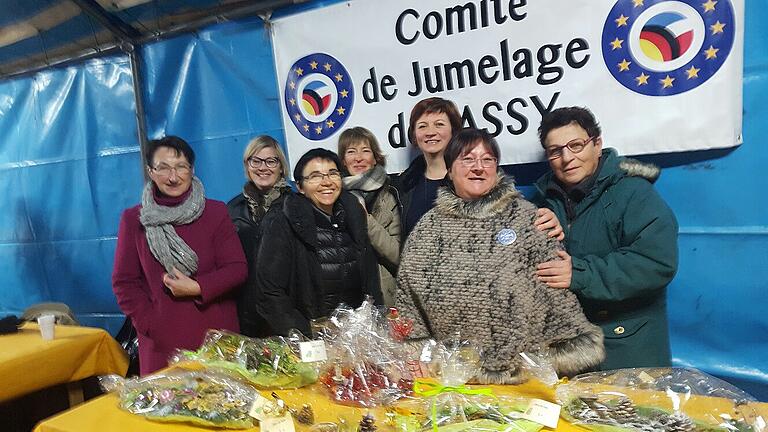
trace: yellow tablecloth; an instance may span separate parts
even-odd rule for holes
[[[57,325],[55,331],[55,340],[47,341],[42,339],[37,324],[27,322],[18,333],[0,336],[0,403],[26,394],[52,386],[81,380],[95,375],[112,374],[124,375],[128,367],[128,359],[119,344],[104,330],[95,328]]]
[[[118,397],[113,393],[92,400],[70,410],[43,421],[35,427],[34,432],[92,432],[115,431],[170,432],[186,432],[212,430],[183,424],[159,423],[150,421],[118,409]],[[364,414],[371,412],[376,417],[381,432],[391,430],[380,423],[384,417],[384,409],[368,410],[337,405],[331,402],[316,384],[309,388],[294,390],[277,390],[276,393],[290,406],[298,408],[303,404],[308,403],[312,405],[315,414],[316,422],[335,421],[342,415],[354,429]],[[515,386],[490,386],[497,395],[520,395],[554,401],[554,391],[536,382]],[[713,398],[699,398],[688,402],[701,409],[730,405],[726,400]],[[586,430],[560,419],[557,431],[582,431]],[[755,404],[764,416],[768,416],[768,404]],[[637,397],[636,402],[641,403],[644,397],[650,397],[652,393],[646,392],[645,396],[639,393],[633,395]],[[301,432],[308,430],[305,426],[297,424],[297,430]],[[270,390],[261,392],[269,398]],[[257,427],[249,431],[258,431]]]

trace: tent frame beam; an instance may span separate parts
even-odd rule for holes
[[[256,2],[252,0],[245,0],[221,5],[212,8],[199,10],[202,18],[192,19],[184,23],[161,30],[143,34],[131,26],[120,20],[114,22],[110,19],[111,24],[104,26],[118,39],[117,43],[109,43],[104,47],[96,50],[89,48],[56,57],[39,64],[30,66],[0,75],[0,81],[27,76],[47,69],[65,67],[98,57],[130,52],[134,48],[125,45],[140,45],[173,37],[185,33],[193,32],[203,27],[227,21],[259,15],[280,8],[308,2],[310,0],[264,0]],[[102,14],[111,15],[97,4],[101,12],[94,8],[92,16],[101,23],[101,19],[96,17]],[[79,4],[87,0],[70,0]],[[86,6],[83,10],[87,14],[90,9]],[[124,25],[133,30],[125,30]],[[135,37],[133,32],[139,32]]]
[[[151,34],[143,35],[135,28],[109,13],[94,0],[70,0],[89,16],[96,20],[108,30],[119,41],[118,45],[110,49],[109,52],[120,50],[128,54],[131,67],[138,137],[140,142],[142,171],[146,181],[147,173],[144,167],[143,156],[147,147],[148,139],[143,91],[143,84],[142,61],[139,46],[146,43],[168,38],[227,20],[232,20],[261,14],[281,7],[304,2],[309,0],[271,0],[256,2],[246,0],[233,3],[224,4],[207,10],[202,18],[189,21],[180,25]],[[103,51],[86,57],[89,58],[107,54]],[[60,67],[70,63],[71,59],[63,61]],[[30,74],[35,71],[25,71]],[[42,69],[51,65],[45,65]]]
[[[96,20],[113,34],[120,41],[133,45],[140,37],[141,33],[133,27],[108,12],[98,3],[94,0],[69,0],[75,4],[85,13]]]

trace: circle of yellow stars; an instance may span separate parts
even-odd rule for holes
[[[704,13],[714,12],[718,1],[714,0],[709,0],[701,4]],[[726,25],[718,20],[713,24],[709,26],[709,30],[714,34],[723,33],[724,29]],[[706,60],[717,58],[717,53],[720,49],[710,45],[710,47],[703,51]],[[659,80],[659,84],[664,88],[670,88],[674,86],[675,78],[668,75],[664,78]],[[625,59],[615,65],[620,72],[629,72],[632,62]],[[687,79],[694,79],[698,78],[698,73],[701,69],[692,65],[689,69],[685,70]],[[622,14],[614,19],[617,28],[628,25],[630,18]],[[649,76],[642,72],[634,78],[638,86],[644,85],[648,85]],[[609,42],[611,50],[622,49],[624,40],[616,37],[613,41]],[[633,8],[644,7],[644,0],[632,0]]]
[[[317,70],[318,66],[322,66],[326,72],[331,72],[332,66],[329,62],[321,65],[314,60],[308,64],[311,70]],[[296,67],[292,71],[296,78],[303,76],[305,70],[300,67]],[[326,128],[330,129],[334,128],[336,122],[330,119],[329,119],[324,122]],[[341,73],[337,73],[332,77],[336,82],[340,82],[344,81],[344,77]],[[338,92],[342,98],[348,98],[349,92],[346,88]],[[335,110],[340,116],[344,116],[346,114],[346,110],[344,107],[340,107]],[[313,129],[318,135],[322,133],[323,129],[323,125],[319,125]],[[295,90],[297,83],[292,79],[288,84],[291,90]],[[305,123],[300,126],[305,132],[309,132],[310,128],[308,124]],[[296,99],[292,97],[288,101],[293,107],[297,103]],[[297,122],[301,121],[302,117],[298,112],[294,116]]]

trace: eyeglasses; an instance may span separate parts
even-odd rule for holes
[[[369,154],[373,153],[372,149],[368,148],[369,147],[365,147],[361,149],[353,148],[349,148],[343,153],[346,155],[352,156],[356,156],[359,154]]]
[[[340,181],[342,176],[338,170],[332,170],[327,173],[313,172],[307,176],[303,177],[302,181],[303,180],[311,184],[319,184],[326,176],[332,181]]]
[[[191,166],[186,164],[181,164],[173,167],[163,164],[151,168],[156,174],[165,177],[171,176],[172,171],[175,171],[178,176],[184,176],[188,175],[191,171]]]
[[[269,168],[276,168],[280,163],[279,159],[275,157],[271,157],[264,159],[254,156],[252,156],[247,159],[248,166],[251,168],[258,169],[264,164]]]
[[[464,158],[460,159],[460,163],[463,167],[467,168],[471,168],[475,166],[478,161],[479,161],[482,168],[490,168],[496,166],[497,162],[497,158],[492,158],[490,157],[477,159],[469,157]]]
[[[586,140],[580,139],[576,139],[572,140],[565,144],[560,146],[555,146],[546,148],[545,152],[549,160],[553,160],[562,157],[563,151],[566,147],[574,154],[580,153],[587,145],[597,137],[591,137]]]

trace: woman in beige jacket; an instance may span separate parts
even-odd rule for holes
[[[378,258],[381,283],[381,289],[386,306],[393,306],[396,287],[396,277],[400,251],[400,205],[396,190],[390,185],[385,166],[386,162],[375,137],[370,131],[362,127],[347,128],[340,136],[338,143],[338,153],[342,162],[342,167],[346,176],[343,180],[344,188],[357,196],[367,213],[368,235]]]

